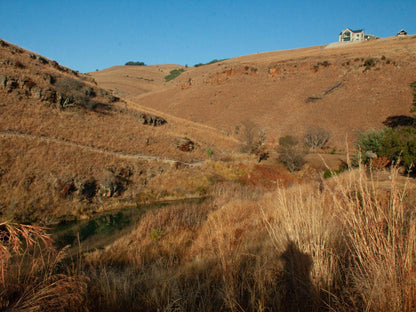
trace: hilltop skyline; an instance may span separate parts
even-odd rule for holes
[[[0,38],[57,61],[61,64],[83,72],[88,72],[106,68],[114,65],[122,65],[129,61],[141,61],[148,65],[172,63],[191,66],[217,59],[229,58],[262,52],[291,49],[332,43],[337,41],[339,32],[347,27],[354,29],[362,29],[366,32],[382,38],[393,36],[403,28],[410,34],[416,34],[416,9],[412,1],[367,1],[363,3],[351,0],[346,8],[345,4],[326,1],[297,1],[293,3],[278,1],[263,1],[260,5],[252,1],[178,1],[174,2],[158,1],[36,1],[4,1],[0,2],[0,17],[3,22]]]

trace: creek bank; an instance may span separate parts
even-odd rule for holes
[[[63,221],[50,228],[50,232],[57,248],[61,249],[68,246],[69,250],[69,255],[72,257],[91,250],[104,248],[122,236],[133,230],[144,214],[153,210],[168,206],[182,205],[197,205],[205,201],[209,197],[200,197],[198,198],[191,198],[178,200],[154,202],[149,204],[141,205],[126,205],[125,208],[114,210],[108,210],[98,214],[92,218],[81,220]]]

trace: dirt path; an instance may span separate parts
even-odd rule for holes
[[[38,136],[14,131],[0,130],[0,137],[9,138],[20,138],[33,140],[64,145],[78,148],[84,150],[103,154],[110,155],[122,158],[134,160],[141,160],[154,161],[172,164],[178,163],[187,166],[193,167],[202,165],[205,161],[201,161],[193,162],[189,163],[174,159],[148,155],[136,154],[131,154],[120,152],[113,151],[105,149],[81,144],[73,142],[64,139],[52,138],[54,137]]]

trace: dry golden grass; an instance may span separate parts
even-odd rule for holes
[[[185,72],[171,82],[144,91],[149,83],[137,77],[152,78],[160,73],[157,67],[142,66],[132,69],[119,66],[116,71],[110,69],[90,74],[98,81],[110,89],[112,84],[123,90],[123,82],[125,90],[129,95],[129,104],[150,108],[212,127],[234,137],[236,128],[248,117],[265,129],[268,139],[277,142],[280,137],[287,135],[302,137],[310,126],[319,126],[331,131],[330,145],[338,148],[345,148],[345,134],[353,141],[357,130],[362,131],[383,126],[383,122],[388,116],[408,115],[413,95],[409,84],[415,80],[416,36],[409,36],[405,38],[386,38],[332,49],[318,46],[300,49],[267,52],[233,58],[212,65],[186,68]],[[363,65],[367,59],[373,59],[376,65],[369,70]],[[317,100],[308,101],[309,97]],[[122,75],[123,68],[127,73]]]
[[[390,114],[407,114],[412,93],[407,85],[414,80],[415,38],[383,40],[336,50],[314,48],[249,56],[189,70],[174,81],[142,90],[124,103],[112,104],[109,111],[65,110],[49,107],[37,100],[0,90],[0,210],[2,219],[12,219],[27,223],[53,223],[67,217],[86,218],[95,212],[144,202],[207,195],[213,197],[198,205],[179,205],[149,212],[140,220],[137,229],[105,248],[86,255],[84,273],[91,278],[86,291],[86,279],[79,277],[79,271],[62,275],[57,272],[63,254],[54,250],[42,228],[1,222],[1,307],[7,310],[32,311],[87,308],[91,311],[295,311],[412,311],[416,309],[415,245],[416,219],[412,191],[393,167],[388,180],[379,181],[376,174],[363,168],[347,172],[324,182],[298,184],[296,178],[274,165],[253,165],[253,159],[230,153],[239,144],[235,138],[220,133],[217,129],[231,135],[237,125],[249,115],[268,129],[272,139],[289,133],[300,136],[307,122],[323,124],[333,132],[335,141],[344,144],[345,132],[379,125]],[[0,74],[13,75],[19,78],[31,77],[38,86],[47,87],[38,72],[72,77],[76,74],[53,65],[39,65],[24,51],[19,52],[10,46],[1,48],[0,57],[21,65],[11,68],[1,65]],[[87,181],[110,182],[121,171],[127,172],[127,188],[120,197],[107,198],[103,193],[91,199],[81,195],[82,184]],[[138,124],[137,112],[144,111],[159,115],[158,109],[175,114],[159,113],[169,121],[165,126],[156,128]],[[186,136],[197,142],[195,151],[185,154],[176,148],[175,139]],[[342,79],[342,89],[327,94],[318,102],[304,102],[309,97],[319,95]],[[361,64],[366,57],[376,57],[378,68],[363,71]],[[190,166],[185,163],[209,159],[207,148],[213,151],[212,160]],[[74,183],[76,192],[60,186],[61,181]],[[327,61],[332,64],[315,71],[316,63]],[[93,86],[93,82],[83,75],[87,84]]]
[[[41,227],[2,222],[0,226],[0,307],[2,311],[23,311],[27,312],[46,311],[82,311],[85,304],[85,298],[87,287],[87,279],[75,272],[62,274],[58,271],[64,256],[65,250],[57,251],[53,248],[51,238]]]
[[[0,144],[0,212],[6,219],[11,218],[20,222],[50,224],[67,217],[85,218],[97,211],[119,208],[126,204],[133,204],[158,200],[200,196],[211,186],[206,174],[197,166],[188,168],[187,164],[195,162],[199,165],[208,158],[207,147],[213,152],[214,158],[228,155],[239,143],[219,133],[215,129],[187,121],[137,105],[131,105],[127,102],[107,103],[106,97],[100,97],[101,92],[91,77],[71,71],[44,58],[42,62],[34,54],[7,43],[0,46],[0,76],[17,80],[19,85],[9,93],[2,85],[0,89]],[[98,95],[93,100],[106,102],[107,110],[92,110],[77,108],[63,109],[39,99],[19,84],[24,81],[32,81],[34,88],[54,90],[58,82],[67,79],[95,90]],[[127,189],[117,199],[98,196],[88,200],[79,195],[83,182],[95,180],[98,185],[109,171],[118,171],[126,169],[132,172]],[[168,122],[159,128],[141,124],[138,118],[140,111],[164,117]],[[176,145],[177,139],[187,137],[195,142],[195,149],[191,152],[180,151]],[[57,180],[62,184],[73,182],[76,190],[65,196],[56,187]],[[49,77],[54,77],[57,82],[50,82]]]
[[[416,220],[413,206],[406,205],[407,185],[398,182],[397,171],[393,169],[387,191],[385,181],[381,186],[376,179],[369,179],[365,168],[359,168],[329,180],[323,185],[310,183],[266,193],[235,185],[224,185],[216,190],[213,202],[206,202],[198,206],[184,206],[162,209],[145,215],[134,232],[119,240],[103,251],[98,251],[87,256],[87,262],[91,264],[95,284],[105,282],[103,289],[94,288],[94,295],[103,302],[91,309],[100,310],[104,305],[115,306],[115,297],[127,303],[133,286],[134,292],[132,310],[176,310],[285,311],[307,310],[312,311],[413,311],[416,303],[415,254],[415,238]],[[126,288],[105,286],[114,283],[127,283]],[[113,299],[108,298],[107,292],[112,292]]]

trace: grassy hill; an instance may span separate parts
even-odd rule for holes
[[[238,144],[235,140],[219,134],[215,129],[137,105],[129,105],[128,101],[121,100],[110,91],[100,88],[91,76],[72,71],[47,58],[22,49],[1,40],[0,51],[0,187],[2,195],[0,199],[0,211],[4,218],[13,218],[20,221],[50,223],[65,217],[86,217],[95,211],[163,199],[200,196],[201,190],[208,188],[209,171],[201,169],[202,161],[210,158],[205,151],[209,148],[218,157],[225,155]],[[180,188],[176,183],[179,179],[183,182]]]
[[[416,304],[416,217],[415,213],[416,189],[414,178],[401,174],[398,168],[372,165],[329,172],[332,178],[324,179],[323,171],[327,165],[335,169],[347,156],[345,142],[352,143],[356,131],[382,127],[384,121],[414,122],[409,113],[414,97],[410,84],[416,80],[416,37],[390,38],[332,48],[328,46],[265,53],[240,57],[193,68],[184,68],[178,65],[140,66],[120,66],[89,74],[80,74],[44,57],[0,40],[0,309],[7,311],[379,311],[414,311]],[[292,174],[277,160],[276,147],[288,149],[303,137],[309,126],[320,126],[332,134],[327,148],[315,150],[305,157],[307,164]],[[264,143],[257,149],[271,156],[266,161],[251,153],[257,139]],[[143,204],[171,200],[170,205],[144,209]],[[54,238],[38,225],[58,225]],[[393,144],[405,136],[404,132],[393,138]],[[202,199],[198,201],[183,201],[190,198]],[[86,218],[81,222],[66,222]],[[414,140],[407,147],[414,148]]]
[[[357,131],[383,127],[383,122],[390,116],[408,115],[412,100],[412,90],[409,84],[416,80],[416,36],[409,36],[405,38],[388,38],[335,47],[327,46],[319,46],[292,50],[261,53],[239,57],[204,66],[187,68],[179,77],[168,83],[163,82],[163,75],[173,67],[146,66],[144,67],[122,66],[91,74],[99,83],[111,89],[117,89],[125,94],[132,103],[166,112],[185,119],[211,126],[230,136],[235,136],[236,131],[244,120],[249,118],[265,129],[269,141],[276,142],[280,137],[290,134],[301,138],[309,126],[320,126],[330,131],[332,135],[330,145],[345,149],[346,135],[351,143]]]

